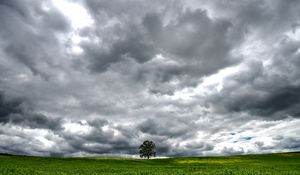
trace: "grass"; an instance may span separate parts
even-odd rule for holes
[[[15,174],[22,175],[82,175],[111,174],[155,175],[174,174],[186,175],[190,174],[217,175],[264,175],[262,174],[271,175],[300,175],[300,152],[294,153],[285,153],[273,154],[251,155],[235,156],[213,157],[197,157],[179,158],[157,159],[144,160],[136,159],[108,158],[60,158],[40,157],[20,156],[0,155],[0,175],[11,175]]]

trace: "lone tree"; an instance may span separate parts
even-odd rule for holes
[[[141,158],[144,157],[146,157],[148,159],[153,156],[154,158],[156,155],[156,147],[154,142],[153,141],[149,141],[147,140],[143,142],[144,143],[140,145],[139,149],[139,153]]]

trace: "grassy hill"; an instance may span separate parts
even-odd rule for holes
[[[17,174],[20,175],[45,175],[85,175],[108,174],[139,174],[144,175],[181,174],[192,174],[215,175],[221,174],[228,175],[235,174],[252,175],[258,175],[262,174],[273,175],[281,174],[288,175],[300,175],[300,152],[294,153],[285,153],[273,154],[251,155],[235,156],[213,157],[195,157],[179,158],[157,159],[146,160],[134,159],[110,158],[60,158],[38,157],[22,156],[0,155],[0,174],[7,175]]]

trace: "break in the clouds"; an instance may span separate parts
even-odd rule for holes
[[[89,0],[48,0],[44,1],[26,0],[1,0],[0,8],[0,152],[20,154],[60,156],[98,155],[105,156],[136,156],[138,146],[145,140],[153,140],[157,145],[158,156],[184,156],[227,155],[270,152],[295,151],[300,149],[300,14],[300,2],[295,0],[233,1],[191,1],[157,0],[152,1],[120,0],[107,1]]]

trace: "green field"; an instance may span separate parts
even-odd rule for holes
[[[17,156],[10,156],[0,155],[0,174],[9,175],[15,174],[22,175],[22,174],[35,175],[43,174],[48,175],[85,175],[108,174],[140,174],[144,175],[179,174],[202,174],[206,175],[229,174],[258,175],[262,174],[275,175],[279,174],[292,175],[300,175],[300,152],[296,153],[285,153],[275,154],[253,155],[236,156],[216,157],[175,158],[142,160],[138,159],[105,158],[60,158]]]

